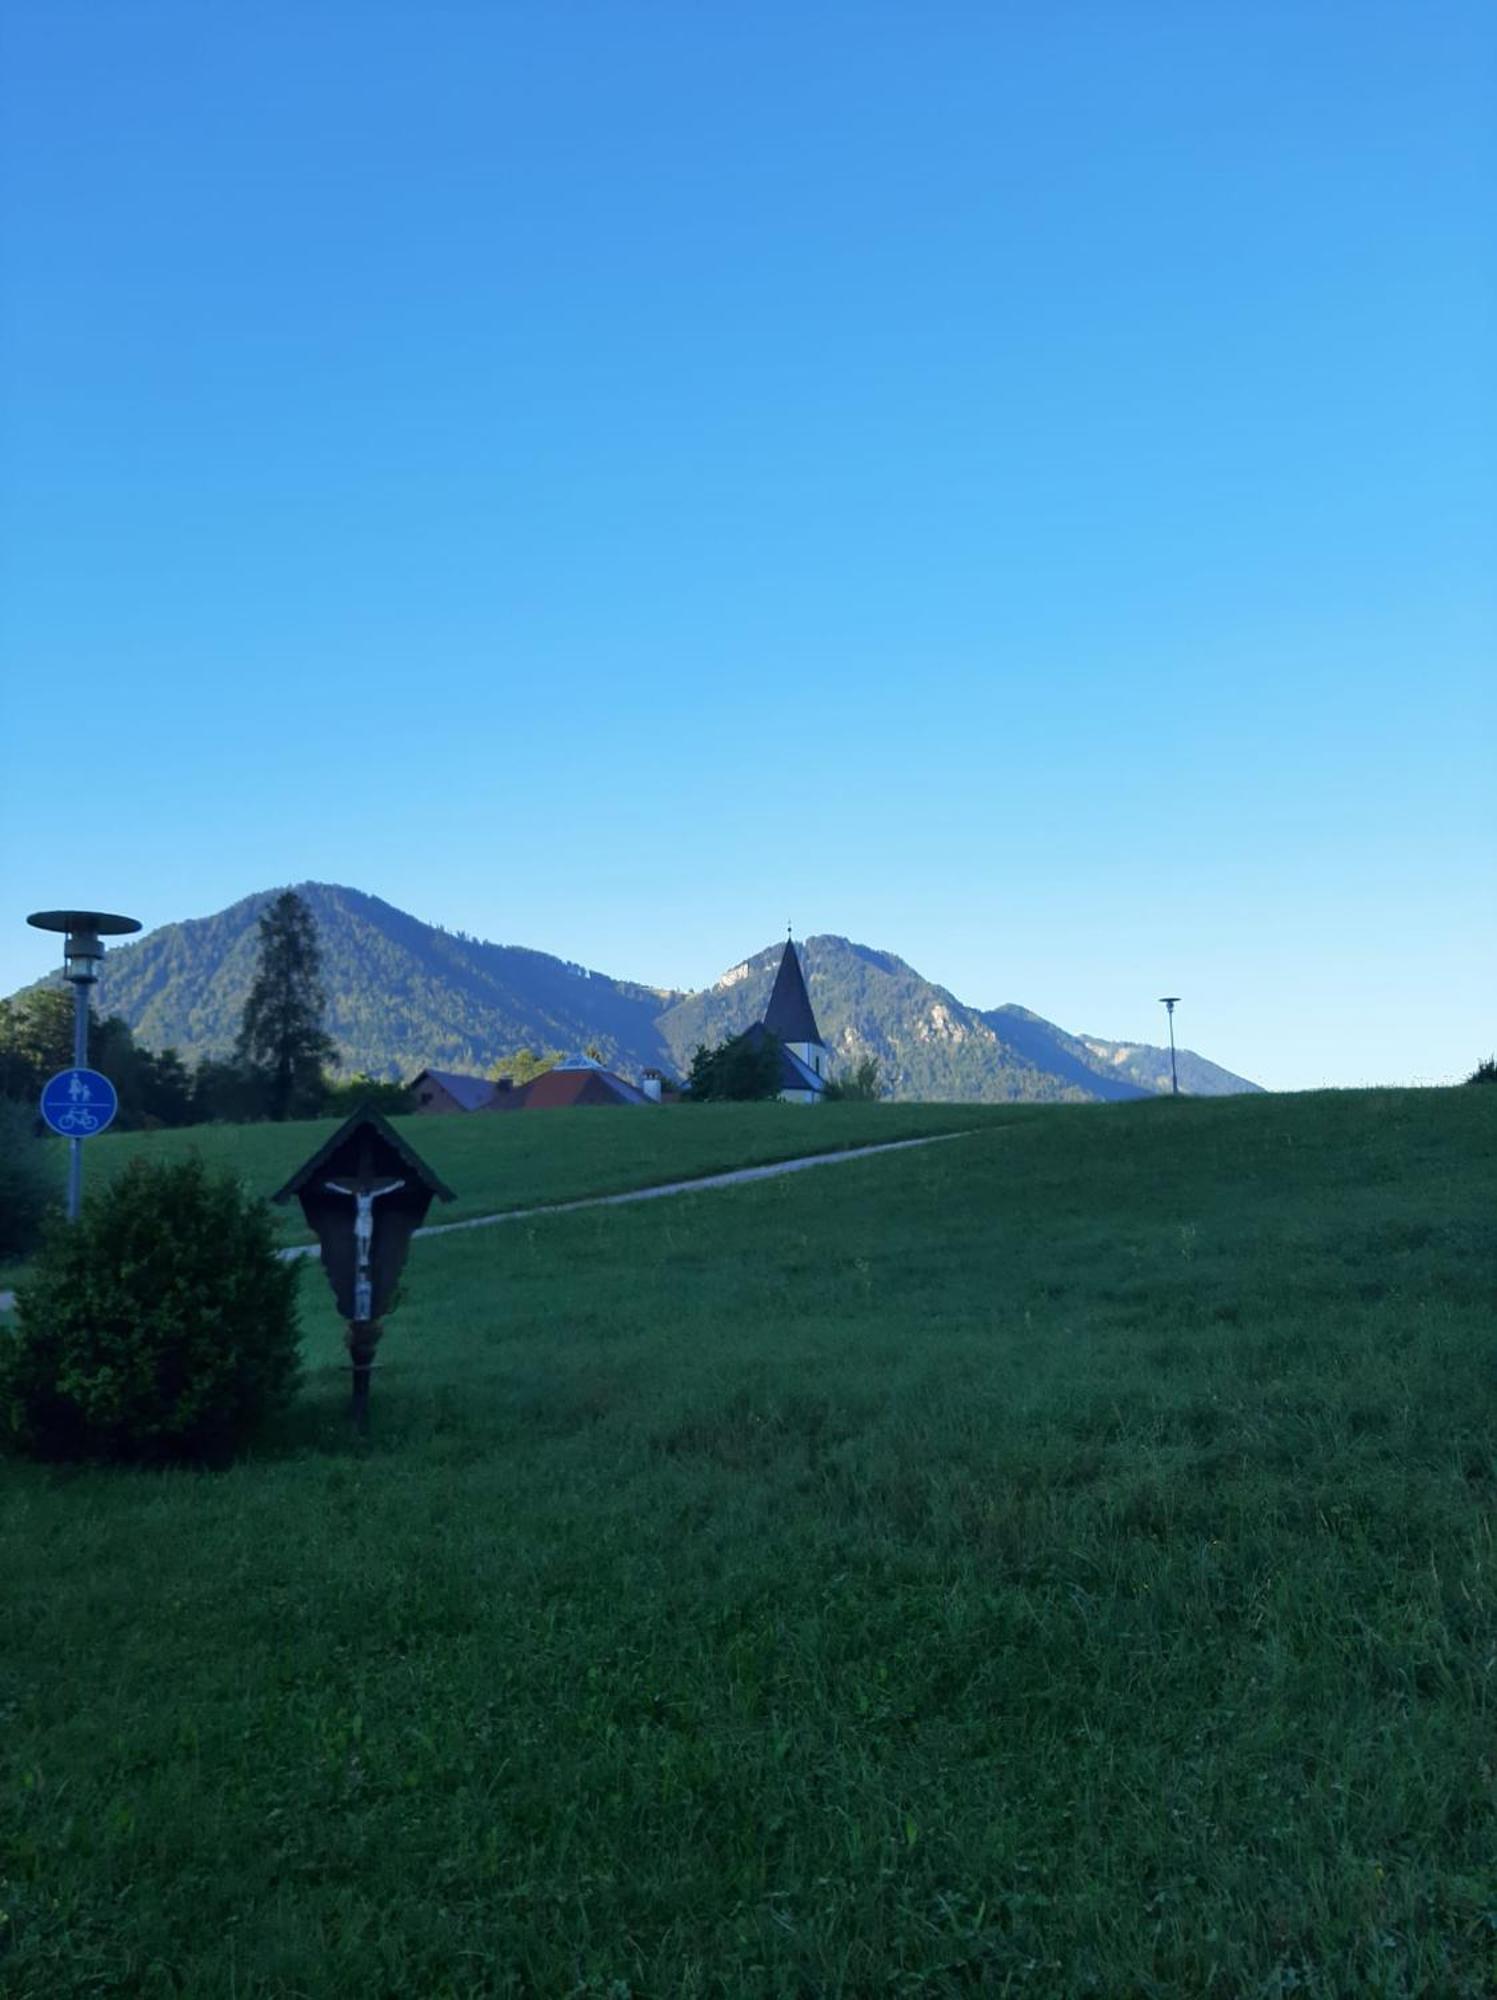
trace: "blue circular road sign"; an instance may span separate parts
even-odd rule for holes
[[[112,1083],[101,1074],[86,1068],[71,1068],[55,1074],[43,1087],[40,1103],[42,1118],[55,1133],[72,1138],[84,1138],[98,1135],[110,1125],[117,1113],[118,1099]]]

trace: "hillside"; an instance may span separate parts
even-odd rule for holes
[[[667,1059],[654,1020],[677,995],[616,980],[536,951],[478,941],[425,923],[374,897],[346,887],[308,883],[297,888],[316,916],[323,955],[329,1026],[347,1070],[406,1077],[425,1065],[478,1072],[519,1047],[572,1049],[596,1044],[607,1060],[630,1068]],[[100,1010],[120,1013],[147,1046],[176,1046],[188,1059],[229,1053],[254,973],[259,914],[277,891],[252,894],[214,916],[168,925],[109,954],[100,987]]]
[[[308,883],[298,888],[316,916],[323,950],[329,1026],[348,1070],[407,1077],[426,1065],[481,1073],[515,1050],[598,1048],[608,1063],[634,1075],[648,1065],[682,1072],[699,1042],[713,1043],[761,1016],[782,945],[756,952],[701,992],[690,994],[629,982],[523,947],[490,943],[432,926],[371,895],[342,886]],[[1073,1035],[1018,1006],[979,1012],[892,954],[826,934],[801,945],[809,989],[827,1045],[849,1064],[873,1055],[898,1098],[982,1102],[1077,1102],[1143,1096],[1168,1088],[1168,1050]],[[275,892],[266,889],[212,916],[170,924],[109,952],[99,992],[100,1011],[122,1015],[145,1046],[177,1048],[189,1061],[229,1052],[254,973],[259,914]],[[1181,1088],[1197,1096],[1249,1091],[1258,1087],[1187,1051],[1180,1051]]]

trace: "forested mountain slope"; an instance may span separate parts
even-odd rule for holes
[[[1171,1060],[1168,1046],[1116,1042],[1089,1035],[1071,1035],[1021,1007],[1011,1004],[983,1014],[982,1019],[1015,1045],[1030,1052],[1039,1065],[1082,1081],[1093,1077],[1092,1094],[1114,1099],[1168,1093],[1171,1087]],[[1261,1088],[1187,1049],[1177,1047],[1176,1060],[1180,1092],[1190,1096],[1207,1097],[1257,1091]]]
[[[982,1101],[1080,1101],[1102,1093],[1046,1069],[943,988],[931,983],[894,955],[828,935],[811,937],[799,947],[809,992],[824,1041],[840,1062],[851,1066],[868,1055],[877,1058],[883,1080],[898,1097]],[[661,1027],[678,1066],[687,1062],[697,1043],[713,1044],[762,1016],[783,946],[777,943],[733,968],[710,988],[683,999],[661,1016]]]
[[[654,1019],[676,995],[623,982],[529,949],[485,943],[429,925],[370,895],[344,887],[309,883],[298,887],[317,919],[328,1002],[328,1025],[347,1069],[406,1076],[426,1066],[478,1071],[520,1047],[573,1049],[595,1044],[607,1060],[631,1067],[666,1057]],[[213,916],[167,926],[108,954],[98,1004],[125,1017],[141,1040],[153,1046],[176,1045],[186,1057],[228,1054],[257,963],[258,917],[275,892],[265,890]]]
[[[328,1002],[328,1025],[348,1071],[409,1078],[425,1065],[482,1074],[516,1051],[598,1049],[607,1064],[633,1076],[649,1065],[684,1073],[698,1043],[714,1044],[762,1016],[782,944],[754,953],[703,991],[687,994],[626,981],[522,947],[489,943],[443,930],[356,889],[310,882],[298,888],[317,920]],[[1168,1050],[1071,1034],[1018,1006],[977,1011],[890,953],[824,934],[799,946],[813,1006],[826,1044],[843,1063],[876,1057],[885,1086],[897,1097],[973,1101],[1079,1101],[1147,1095],[1170,1087]],[[260,913],[275,892],[267,889],[209,917],[170,924],[109,952],[97,998],[100,1011],[122,1015],[143,1045],[177,1048],[187,1060],[229,1053],[255,970]],[[1179,1055],[1181,1089],[1198,1096],[1258,1087],[1183,1049]]]

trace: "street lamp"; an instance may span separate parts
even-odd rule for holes
[[[1175,1044],[1173,1032],[1173,1012],[1181,996],[1161,996],[1161,1004],[1166,1005],[1169,1029],[1169,1041],[1171,1061],[1172,1095],[1178,1096],[1178,1080],[1177,1076]]]
[[[97,980],[105,949],[103,938],[140,932],[142,924],[130,917],[98,911],[62,910],[33,913],[26,920],[31,927],[64,934],[64,976],[74,988],[74,1028],[73,1067],[79,1071],[88,1068],[89,989]],[[82,1137],[72,1136],[68,1192],[68,1219],[76,1219],[81,1203],[82,1167]]]

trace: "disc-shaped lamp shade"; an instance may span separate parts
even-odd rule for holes
[[[90,910],[38,911],[27,918],[28,924],[34,928],[65,934],[64,969],[66,978],[78,983],[90,983],[97,979],[99,966],[104,954],[103,937],[133,934],[142,928],[140,921],[124,915]]]

